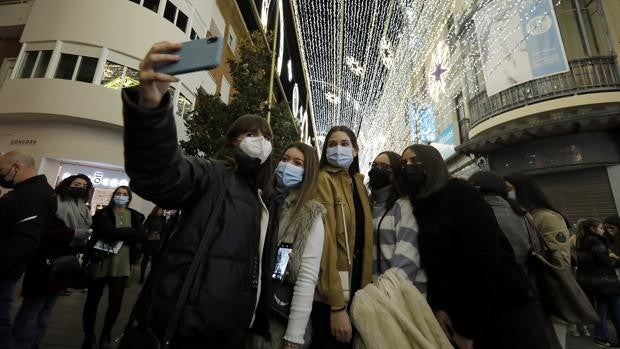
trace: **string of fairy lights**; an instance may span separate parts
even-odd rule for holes
[[[328,130],[335,125],[347,125],[358,134],[362,153],[361,164],[367,164],[378,153],[384,150],[400,151],[410,144],[416,142],[433,141],[422,132],[430,114],[436,130],[456,121],[455,114],[467,100],[485,91],[482,57],[499,57],[497,64],[487,70],[493,73],[501,64],[501,60],[523,48],[523,43],[541,23],[542,19],[529,26],[523,40],[506,49],[508,38],[517,31],[521,31],[523,22],[530,22],[531,17],[543,0],[468,0],[457,2],[453,0],[394,0],[372,1],[343,0],[337,1],[293,0],[293,10],[301,43],[300,51],[307,70],[312,98],[312,108],[320,145]],[[487,20],[503,23],[519,14],[522,23],[497,29],[502,35],[490,35],[485,47],[480,48],[475,23]],[[495,18],[476,17],[477,12],[495,14]],[[553,4],[558,6],[562,0],[554,0]]]

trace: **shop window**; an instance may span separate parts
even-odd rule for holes
[[[97,58],[89,57],[82,57],[79,69],[76,78],[77,81],[92,83],[94,78],[98,60]]]
[[[33,77],[36,78],[42,78],[44,77],[51,58],[52,52],[52,50],[44,50],[46,51],[41,51],[39,55],[39,58],[36,64],[36,68]]]
[[[71,80],[73,76],[76,67],[78,56],[72,54],[62,53],[58,64],[54,78],[58,79],[62,79]]]
[[[160,0],[144,0],[143,5],[146,8],[156,13],[158,12],[159,4],[160,4]]]
[[[169,21],[174,24],[175,22],[176,14],[177,10],[176,6],[169,1],[166,4],[165,10],[164,13],[164,18],[165,18]]]
[[[176,21],[176,26],[181,30],[186,33],[188,21],[188,17],[183,12],[179,10],[178,13]]]
[[[20,74],[20,78],[30,78],[32,74],[36,60],[39,52],[37,51],[26,51],[21,70]]]

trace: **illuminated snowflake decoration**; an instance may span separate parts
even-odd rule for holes
[[[352,73],[358,76],[362,76],[364,72],[364,69],[359,62],[355,58],[351,56],[347,56],[345,60],[346,66],[350,69]]]
[[[393,64],[393,51],[391,45],[387,39],[387,38],[383,37],[380,42],[379,47],[380,55],[382,63],[384,64],[387,69],[391,68]]]
[[[331,92],[327,92],[326,94],[325,92],[325,97],[327,100],[329,102],[333,104],[340,104],[341,102],[341,98],[336,94]]]

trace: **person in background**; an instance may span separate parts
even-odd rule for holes
[[[81,349],[91,349],[96,347],[95,324],[97,316],[97,309],[105,287],[108,286],[108,306],[99,343],[99,349],[105,349],[110,348],[111,330],[119,314],[125,289],[130,276],[131,258],[131,249],[145,238],[144,225],[144,216],[136,210],[129,208],[132,196],[131,190],[126,186],[120,186],[114,190],[109,205],[96,212],[93,218],[93,239],[95,243],[93,249],[93,256],[104,254],[101,260],[95,257],[92,263],[92,277],[88,285],[88,293],[84,307],[83,316],[83,324],[85,336]]]
[[[577,229],[585,219],[581,218],[576,223],[569,239],[571,250],[571,266],[573,270],[575,277],[577,272],[578,266],[578,258],[576,246],[577,238]],[[590,338],[591,334],[587,325],[574,324],[570,324],[568,328],[568,333],[575,337],[585,336]],[[594,300],[591,295],[587,294],[587,290],[583,290],[590,301],[594,306],[595,304]]]
[[[150,261],[152,262],[159,249],[161,238],[166,222],[165,210],[157,206],[155,206],[147,218],[144,224],[148,238],[142,244],[142,255],[140,275],[140,284],[144,283],[147,267]]]
[[[348,312],[348,306],[356,291],[372,281],[372,257],[373,235],[372,214],[366,189],[363,183],[363,177],[360,173],[358,156],[359,148],[355,134],[346,126],[335,126],[327,133],[323,147],[320,164],[318,201],[325,206],[327,211],[325,221],[325,239],[318,284],[317,299],[313,306],[311,317],[313,328],[312,348],[350,348],[352,344],[353,329]]]
[[[270,342],[265,341],[262,336],[254,336],[250,348],[256,349],[263,348],[277,349],[308,348],[311,342],[310,337],[309,321],[320,265],[323,248],[324,235],[323,218],[326,209],[314,199],[317,195],[319,162],[315,149],[301,142],[296,142],[286,148],[275,171],[276,184],[272,201],[283,201],[275,205],[270,205],[270,226],[276,231],[271,234],[279,244],[293,245],[288,257],[288,262],[282,275],[277,275],[277,270],[281,265],[281,261],[276,260],[271,289],[275,290],[279,287],[292,294],[290,301],[290,312],[287,316],[282,312],[272,310],[270,320]]]
[[[86,205],[92,186],[89,178],[83,174],[79,174],[68,177],[59,183],[55,190],[57,201],[56,215],[52,217],[49,227],[43,235],[41,244],[36,255],[28,266],[25,273],[21,293],[23,298],[22,303],[14,321],[13,332],[13,341],[14,349],[25,349],[38,348],[45,334],[52,310],[59,295],[68,288],[73,275],[71,271],[53,273],[52,264],[60,258],[75,257],[75,252],[71,246],[83,246],[90,236],[91,217],[89,209]]]
[[[608,240],[610,249],[615,255],[620,256],[620,234],[618,234],[620,227],[620,218],[617,216],[609,216],[604,219],[603,223],[603,227],[605,232],[605,236]]]
[[[373,224],[375,228],[373,273],[376,277],[391,268],[399,268],[407,277],[422,293],[426,293],[426,275],[419,269],[420,262],[418,250],[418,226],[411,205],[404,191],[404,184],[402,176],[402,158],[398,153],[386,151],[379,154],[370,165],[371,169],[368,174],[370,191],[370,198],[373,214]]]
[[[54,195],[54,191],[49,184],[45,175],[37,175],[34,159],[30,156],[18,151],[11,151],[0,155],[0,187],[13,190],[0,197],[0,349],[12,348],[11,311],[15,286],[39,247],[42,238],[56,209],[57,204]]]
[[[620,348],[620,344],[609,342],[607,321],[609,313],[616,332],[620,334],[620,283],[615,269],[620,267],[620,259],[611,255],[601,222],[593,219],[586,219],[579,222],[576,245],[578,258],[577,280],[584,290],[594,298],[597,312],[601,321],[594,326],[594,343],[602,347]]]
[[[513,173],[504,177],[509,190],[512,194],[520,206],[526,210],[532,215],[535,225],[550,249],[559,252],[559,257],[555,262],[563,266],[570,266],[570,234],[568,222],[563,215],[556,210],[542,190],[534,180],[527,175],[520,173]],[[552,316],[553,326],[562,348],[566,348],[566,337],[568,326],[565,322]]]
[[[403,151],[404,179],[420,230],[418,239],[422,265],[428,277],[428,301],[445,333],[460,349],[479,349],[490,348],[515,349],[530,348],[548,349],[550,345],[546,335],[540,329],[544,327],[543,316],[535,298],[535,294],[523,271],[515,261],[515,256],[509,242],[501,231],[491,208],[476,189],[469,182],[451,177],[439,151],[431,146],[414,144]]]
[[[471,176],[468,180],[477,188],[487,202],[491,206],[501,230],[509,241],[515,256],[515,260],[531,282],[533,287],[536,289],[535,275],[531,272],[529,267],[530,263],[532,250],[539,250],[541,246],[539,238],[527,211],[520,206],[515,200],[508,198],[508,189],[501,175],[490,171],[478,171]],[[560,344],[557,339],[550,321],[545,321],[545,325],[544,329],[548,339],[554,348],[559,348]],[[543,304],[540,310],[545,313]]]

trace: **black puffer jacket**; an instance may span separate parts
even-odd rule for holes
[[[620,260],[609,257],[610,252],[605,237],[593,234],[588,234],[583,240],[577,251],[577,261],[578,265],[577,272],[577,279],[581,286],[588,292],[595,295],[609,296],[612,295],[620,295],[620,283],[616,274],[615,268],[620,267]]]
[[[115,215],[111,205],[97,211],[93,217],[93,221],[92,225],[93,233],[91,240],[93,243],[100,239],[110,242],[120,241],[124,241],[126,246],[130,247],[130,263],[134,263],[138,259],[139,255],[137,244],[146,239],[146,232],[143,224],[144,220],[144,215],[133,209],[129,208],[131,216],[131,227],[123,228],[117,228]]]
[[[205,264],[201,265],[195,278],[175,338],[176,343],[195,343],[201,347],[233,348],[242,345],[238,341],[249,328],[254,316],[259,285],[259,255],[261,220],[261,205],[256,188],[249,184],[243,177],[220,162],[182,156],[178,148],[173,112],[168,94],[159,109],[141,110],[137,105],[137,90],[123,90],[125,134],[125,168],[136,193],[164,208],[175,208],[183,211],[178,228],[172,232],[163,253],[145,285],[138,306],[138,314],[141,324],[150,328],[161,338],[169,322],[187,272],[203,234],[218,236],[209,249]],[[268,242],[263,247],[261,296],[270,294],[268,290],[273,246]],[[254,326],[267,321],[264,315],[257,311]],[[220,217],[212,217],[214,205],[223,205]],[[223,185],[225,191],[221,202],[213,202]],[[215,231],[205,231],[208,223],[216,218]],[[272,241],[267,235],[265,241]]]

